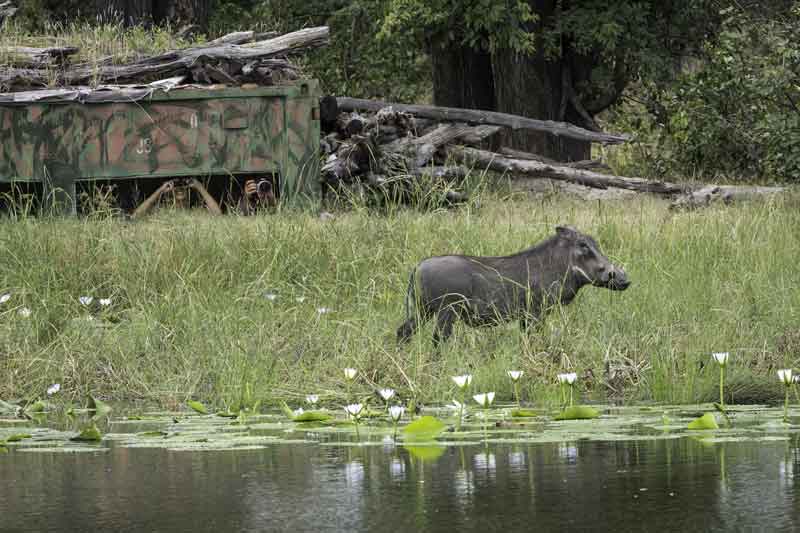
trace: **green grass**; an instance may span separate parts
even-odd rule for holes
[[[638,370],[625,378],[627,399],[677,403],[713,399],[719,377],[710,352],[729,351],[731,384],[747,374],[772,379],[776,368],[798,366],[800,346],[787,346],[785,339],[800,328],[800,215],[798,198],[673,214],[662,201],[646,198],[601,206],[564,200],[531,201],[485,193],[481,207],[423,214],[409,210],[382,217],[356,208],[324,223],[313,212],[288,210],[269,216],[245,218],[162,212],[144,221],[23,219],[0,221],[0,293],[12,292],[12,299],[0,306],[0,399],[34,399],[52,383],[62,383],[61,397],[81,398],[90,393],[106,399],[144,400],[172,407],[193,396],[216,407],[236,405],[248,383],[254,397],[272,405],[282,398],[295,405],[308,393],[320,393],[323,402],[344,400],[343,367],[352,366],[360,371],[354,393],[369,395],[377,386],[392,386],[407,398],[414,391],[421,402],[439,402],[458,396],[449,377],[469,371],[474,374],[473,392],[497,390],[499,400],[512,400],[513,390],[505,370],[522,369],[522,401],[555,402],[558,396],[555,374],[569,369],[594,376],[593,388],[583,381],[580,388],[596,399],[604,399],[604,360],[627,361]],[[482,331],[457,326],[453,340],[438,354],[432,350],[430,324],[405,348],[397,349],[393,335],[403,316],[403,299],[410,269],[425,256],[449,253],[488,255],[513,253],[552,234],[555,224],[569,223],[596,237],[610,258],[624,265],[634,283],[624,294],[586,287],[572,305],[552,314],[540,334],[525,339],[515,324]],[[114,304],[92,321],[78,296],[111,297]],[[33,310],[27,319],[17,312],[22,305]],[[333,312],[319,316],[317,307],[329,307]],[[271,290],[279,296],[272,302],[263,296]]]

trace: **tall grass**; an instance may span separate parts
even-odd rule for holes
[[[542,201],[519,200],[486,193],[481,207],[428,213],[401,211],[382,217],[358,209],[325,222],[309,211],[286,210],[270,216],[242,218],[162,211],[145,221],[23,219],[0,222],[0,293],[11,292],[12,298],[0,307],[0,398],[30,398],[41,394],[50,383],[60,382],[67,395],[97,394],[114,399],[141,399],[169,405],[193,396],[222,405],[235,403],[248,383],[262,400],[297,399],[312,391],[327,399],[341,398],[344,386],[341,368],[352,365],[361,371],[359,391],[367,395],[378,385],[394,387],[425,402],[448,401],[454,392],[449,376],[472,371],[477,391],[497,390],[501,398],[513,397],[506,369],[524,369],[522,400],[548,401],[557,397],[555,373],[572,368],[584,377],[581,387],[602,399],[604,367],[626,361],[637,370],[624,378],[628,399],[686,403],[713,398],[717,376],[709,353],[729,350],[731,382],[798,364],[800,347],[776,349],[780,336],[800,329],[800,215],[797,198],[673,214],[663,202],[645,197],[616,204],[590,204],[561,199]],[[453,339],[437,354],[432,348],[430,323],[402,350],[395,345],[395,330],[403,318],[403,300],[411,267],[425,256],[450,253],[493,255],[515,252],[552,234],[555,225],[566,223],[595,236],[609,257],[625,266],[634,285],[622,294],[589,287],[571,305],[552,314],[540,332],[525,338],[516,324],[480,331],[457,325]],[[114,299],[110,310],[87,309],[77,301],[82,294]],[[23,305],[33,312],[27,319],[17,312]]]

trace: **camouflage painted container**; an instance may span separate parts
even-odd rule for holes
[[[289,86],[240,88],[190,87],[140,92],[141,98],[125,97],[135,93],[91,91],[76,99],[73,92],[55,91],[53,96],[39,94],[28,100],[0,101],[0,182],[39,181],[50,191],[59,191],[62,200],[68,200],[74,212],[75,182],[81,180],[192,176],[248,176],[278,174],[282,201],[292,201],[302,196],[314,194],[319,186],[319,92],[316,80],[306,80]]]

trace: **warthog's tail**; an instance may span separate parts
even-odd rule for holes
[[[417,321],[415,317],[416,311],[411,309],[416,300],[416,285],[415,281],[416,273],[416,266],[411,273],[408,286],[405,297],[405,322],[397,329],[397,339],[398,343],[405,343],[413,336],[417,328]]]

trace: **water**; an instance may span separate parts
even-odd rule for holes
[[[797,435],[783,441],[706,443],[690,436],[661,440],[575,441],[521,444],[473,444],[447,447],[439,457],[425,461],[387,442],[365,447],[277,443],[254,450],[182,451],[159,448],[131,448],[105,441],[110,451],[76,454],[13,451],[0,456],[0,529],[4,532],[29,531],[448,531],[596,530],[608,531],[800,531],[800,489],[796,480],[800,472],[800,450]]]

